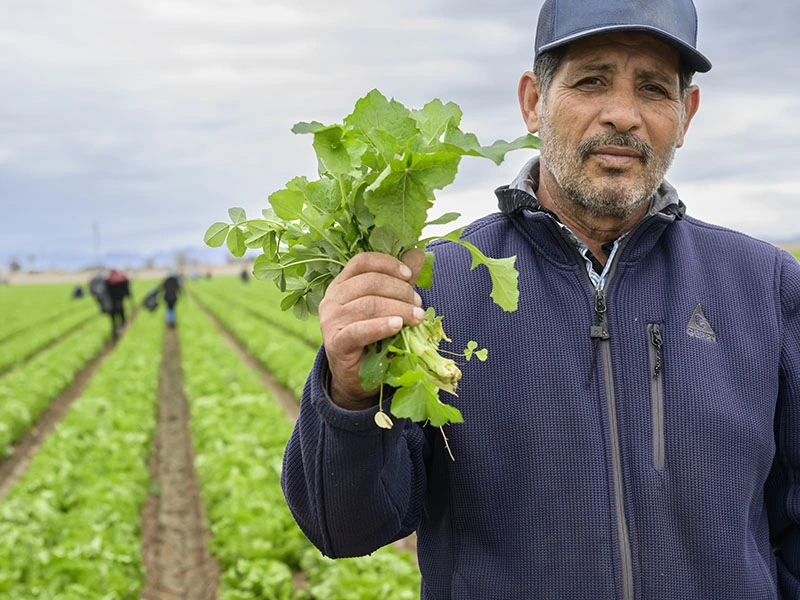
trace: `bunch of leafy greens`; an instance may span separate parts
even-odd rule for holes
[[[318,160],[319,180],[295,177],[282,189],[271,194],[262,218],[248,219],[243,208],[230,208],[231,223],[215,222],[205,233],[205,242],[214,248],[226,244],[231,254],[241,258],[249,247],[263,251],[254,262],[254,274],[258,279],[271,280],[286,294],[281,305],[301,319],[315,313],[330,282],[355,254],[373,250],[400,258],[409,248],[422,248],[433,239],[442,238],[460,244],[471,253],[473,269],[481,264],[490,271],[493,301],[507,311],[516,310],[518,297],[515,257],[491,259],[470,243],[460,240],[461,228],[446,235],[423,239],[422,232],[427,225],[442,225],[458,219],[459,213],[449,213],[430,221],[427,216],[435,198],[434,191],[453,182],[462,156],[486,157],[500,164],[509,150],[540,147],[538,138],[529,134],[510,142],[500,140],[482,147],[475,135],[459,129],[462,113],[458,105],[434,99],[419,110],[411,110],[373,90],[357,102],[352,113],[341,124],[297,123],[292,132],[313,134],[313,144]],[[392,427],[392,421],[382,409],[384,383],[395,389],[390,411],[396,416],[437,426],[464,421],[459,410],[439,400],[440,389],[454,394],[462,372],[452,359],[443,357],[438,344],[447,338],[434,308],[428,308],[423,324],[404,327],[397,335],[369,346],[359,374],[364,389],[381,389],[381,406],[375,420],[380,427]],[[485,361],[488,352],[472,340],[459,356],[468,360],[473,356]],[[418,285],[429,288],[433,275],[433,255],[429,251]]]

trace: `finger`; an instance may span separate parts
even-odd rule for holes
[[[363,252],[356,255],[348,261],[342,272],[337,276],[342,280],[346,280],[361,274],[370,272],[381,273],[407,281],[411,278],[412,274],[411,269],[407,265],[390,255],[376,252]]]
[[[330,352],[335,356],[344,357],[348,355],[361,357],[365,346],[392,336],[399,332],[405,322],[401,316],[390,316],[358,321],[352,323],[337,331],[328,344]]]
[[[415,284],[425,263],[426,254],[422,249],[416,248],[412,248],[403,254],[401,258],[402,262],[408,266],[412,270],[412,275],[409,280],[412,285]]]
[[[416,305],[420,305],[421,300],[410,282],[380,273],[370,272],[360,274],[342,281],[337,281],[329,287],[333,288],[328,298],[338,304],[343,305],[363,297],[373,297],[377,299],[384,298]]]
[[[397,316],[401,318],[404,323],[412,325],[418,324],[424,317],[424,311],[418,304],[375,296],[363,296],[353,300],[342,307],[341,316],[351,321],[360,321]]]

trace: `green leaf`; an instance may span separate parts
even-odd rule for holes
[[[458,219],[462,214],[454,212],[450,212],[444,214],[437,218],[424,224],[427,226],[430,225],[441,225],[450,223]]]
[[[300,219],[302,215],[302,209],[304,202],[304,196],[303,192],[297,189],[289,189],[288,187],[272,193],[268,198],[270,204],[275,213],[279,218],[291,221]]]
[[[307,204],[315,208],[324,214],[330,214],[331,219],[340,211],[340,207],[343,201],[341,193],[341,189],[338,181],[327,177],[325,177],[317,181],[309,182],[304,191],[305,199]]]
[[[444,137],[445,147],[449,147],[453,151],[459,151],[466,155],[489,158],[498,165],[502,163],[508,152],[519,149],[539,149],[542,141],[536,136],[530,133],[519,137],[511,142],[500,140],[494,142],[489,146],[481,146],[476,136],[471,133],[466,133],[455,127],[449,127]]]
[[[237,225],[243,223],[246,219],[246,214],[244,209],[238,207],[230,208],[228,212],[232,222]]]
[[[431,289],[433,282],[433,268],[435,256],[432,251],[426,251],[424,264],[417,280],[416,285],[425,289]]]
[[[283,272],[283,266],[278,263],[271,261],[268,256],[262,254],[255,259],[253,269],[253,274],[257,279],[266,280],[275,280],[281,276]]]
[[[389,366],[389,360],[388,355],[391,344],[391,340],[383,340],[385,341],[369,345],[359,370],[359,380],[364,390],[368,391],[376,389],[384,382],[384,378]],[[392,340],[398,336],[393,336]]]
[[[373,249],[379,252],[391,255],[396,256],[400,248],[400,243],[396,234],[391,228],[384,226],[380,226],[374,228],[369,238],[369,242]]]
[[[419,239],[427,219],[427,211],[432,205],[434,197],[434,190],[443,188],[454,180],[460,159],[457,154],[446,152],[439,152],[434,154],[412,155],[405,169],[398,161],[387,167],[378,179],[365,191],[364,198],[366,205],[375,216],[376,225],[384,225],[394,230],[403,246],[408,247],[413,246]]]
[[[396,390],[391,403],[391,413],[399,418],[408,418],[416,422],[429,421],[432,426],[439,427],[448,423],[458,423],[463,422],[463,417],[458,409],[452,406],[443,403],[439,400],[437,388],[428,382],[424,374],[413,371],[405,374],[402,379],[405,385]]]
[[[254,234],[259,233],[265,233],[283,229],[281,225],[277,223],[263,219],[254,219],[247,222],[246,226],[249,231]]]
[[[492,283],[492,289],[491,296],[496,304],[508,312],[512,312],[517,309],[519,296],[518,285],[518,272],[514,266],[516,256],[498,259],[491,258],[484,255],[480,250],[470,243],[456,239],[451,239],[469,250],[472,257],[471,269],[475,269],[479,265],[485,265],[489,271]]]
[[[344,119],[344,124],[352,129],[365,140],[369,140],[374,130],[381,130],[389,134],[400,149],[408,148],[411,142],[418,134],[417,126],[408,109],[400,103],[394,100],[388,101],[377,89],[373,89],[365,96],[357,101],[353,112]]]
[[[315,133],[320,130],[325,128],[326,126],[316,121],[310,122],[298,122],[292,127],[291,131],[296,134]]]
[[[305,297],[301,295],[294,304],[292,308],[293,313],[296,318],[302,321],[308,320],[309,312],[308,307],[306,303]]]
[[[336,125],[319,130],[314,133],[314,139],[313,146],[320,162],[324,167],[323,172],[327,171],[336,175],[344,174],[350,171],[354,166],[349,153],[343,139],[344,131],[341,126]]]
[[[514,150],[521,149],[537,149],[541,148],[541,143],[540,139],[532,134],[527,134],[516,139],[511,142],[507,142],[503,140],[497,140],[492,145],[482,147],[477,151],[480,155],[491,159],[498,165],[502,163],[507,153]]]
[[[244,255],[247,249],[245,242],[244,232],[237,227],[232,227],[227,237],[227,246],[232,255],[240,258]]]
[[[230,226],[229,224],[221,222],[216,222],[209,227],[205,233],[204,238],[204,242],[211,247],[219,247],[223,245],[228,234]]]
[[[417,122],[421,133],[424,137],[428,144],[438,141],[446,131],[448,127],[458,127],[462,117],[462,112],[459,106],[451,101],[444,105],[438,98],[429,102],[420,110],[412,110],[411,115]]]

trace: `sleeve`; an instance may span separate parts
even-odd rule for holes
[[[362,411],[350,411],[340,408],[331,401],[327,389],[330,376],[324,349],[320,349],[304,390],[298,419],[284,454],[281,483],[289,508],[302,531],[324,555],[335,558],[366,555],[385,545],[408,535],[416,529],[425,492],[426,471],[425,467],[426,437],[421,427],[404,419],[394,419],[394,428],[380,429],[373,420],[378,407]]]
[[[780,290],[783,333],[780,369],[780,383],[775,422],[776,444],[776,456],[772,472],[767,483],[766,498],[769,510],[772,542],[777,562],[779,584],[784,598],[800,600],[800,263],[788,253],[783,252],[780,280]]]

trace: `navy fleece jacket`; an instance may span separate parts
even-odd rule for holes
[[[490,279],[483,268],[471,272],[468,252],[453,243],[436,243],[434,287],[422,296],[440,314],[455,351],[473,339],[489,349],[489,361],[464,363],[458,396],[442,398],[461,409],[465,423],[445,427],[455,461],[449,457],[439,431],[401,420],[389,431],[375,427],[372,411],[347,412],[332,404],[327,392],[329,374],[323,350],[308,380],[297,425],[287,447],[282,478],[287,501],[304,533],[329,557],[361,556],[417,530],[423,599],[662,600],[800,600],[800,263],[772,245],[685,216],[673,188],[662,184],[649,215],[625,238],[605,290],[605,335],[590,336],[598,320],[595,293],[576,250],[530,194],[519,189],[498,189],[502,211],[470,225],[464,237],[492,257],[516,256],[520,279],[520,309],[506,314],[490,301]]]

